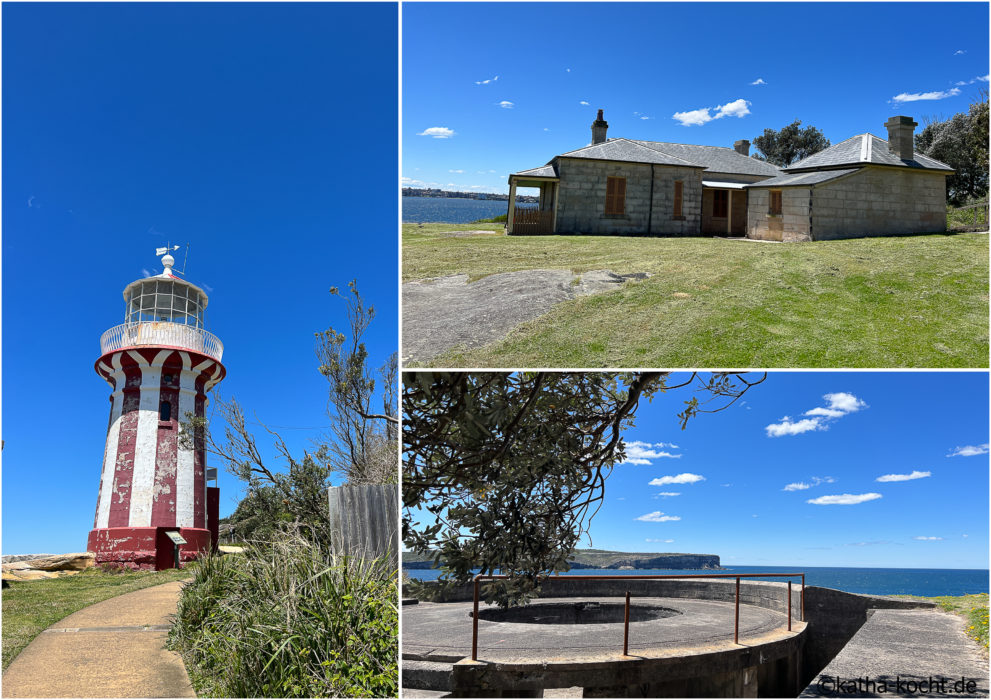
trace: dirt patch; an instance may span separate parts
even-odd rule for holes
[[[457,275],[405,283],[402,292],[403,316],[403,362],[426,363],[446,350],[458,346],[469,348],[480,347],[501,339],[519,324],[549,312],[554,305],[578,297],[617,289],[627,281],[647,279],[649,273],[618,275],[607,270],[598,270],[577,274],[563,270],[529,270],[491,275],[469,284],[467,275]]]

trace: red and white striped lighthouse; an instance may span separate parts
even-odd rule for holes
[[[95,553],[97,563],[116,563],[130,568],[157,569],[173,567],[175,544],[168,533],[177,532],[186,543],[179,546],[181,560],[187,561],[210,549],[214,539],[219,491],[207,487],[205,450],[180,447],[179,435],[188,412],[203,418],[209,391],[226,376],[221,360],[224,347],[218,338],[204,329],[204,313],[209,299],[202,289],[173,275],[174,258],[166,251],[161,274],[132,282],[124,289],[125,322],[106,331],[101,338],[101,355],[94,368],[112,387],[110,416],[93,531],[89,533],[88,550]]]

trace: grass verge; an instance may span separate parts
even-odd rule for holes
[[[244,554],[202,559],[195,580],[184,589],[167,646],[183,655],[190,678],[199,696],[216,697],[396,697],[398,692],[398,596],[396,572],[374,562],[366,563],[326,556],[299,538],[277,543],[247,547]]]
[[[472,367],[988,367],[988,236],[974,233],[855,239],[798,244],[777,244],[701,238],[646,238],[599,236],[551,236],[511,237],[499,234],[499,225],[404,224],[403,240],[403,281],[463,273],[473,280],[496,273],[533,269],[610,270],[616,273],[650,272],[650,279],[624,285],[617,291],[566,301],[541,318],[520,325],[501,341],[473,350],[455,348],[430,361],[433,366]],[[491,226],[492,235],[457,235],[461,231]]]
[[[43,630],[76,611],[98,602],[144,588],[191,577],[192,573],[189,567],[179,570],[116,573],[106,572],[97,567],[92,567],[72,576],[32,581],[14,582],[2,592],[2,666],[4,671],[17,655]]]
[[[962,616],[967,622],[966,634],[983,646],[987,653],[989,642],[989,594],[985,593],[956,596],[941,596],[929,597],[905,595],[900,595],[895,597],[934,601],[942,610]]]

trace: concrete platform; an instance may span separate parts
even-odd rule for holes
[[[556,625],[490,622],[479,616],[479,659],[491,662],[533,662],[545,659],[601,659],[603,655],[621,654],[623,642],[623,623],[598,623],[575,625]],[[655,620],[630,623],[630,651],[702,648],[732,642],[734,631],[734,604],[720,601],[655,597],[635,599],[634,604],[660,606],[678,611],[678,615]],[[471,656],[472,603],[422,603],[403,608],[403,659],[442,662],[453,662]],[[763,638],[776,630],[786,630],[787,618],[785,614],[749,605],[740,605],[740,640]],[[576,598],[540,598],[541,603],[574,603]],[[598,602],[623,604],[623,598],[595,598]],[[482,604],[479,608],[495,607]]]
[[[876,610],[840,652],[802,693],[799,697],[989,697],[988,662],[979,645],[965,635],[966,624],[961,617],[937,610]],[[929,687],[930,676],[937,685]],[[964,683],[955,688],[962,678]],[[968,689],[967,681],[974,684]]]

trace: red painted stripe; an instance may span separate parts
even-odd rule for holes
[[[138,415],[140,400],[141,371],[136,361],[125,353],[120,353],[121,363],[125,373],[125,385],[123,391],[123,404],[117,455],[114,463],[113,486],[108,525],[110,527],[125,527],[129,525],[129,515],[134,461],[136,445]]]
[[[160,404],[167,401],[170,406],[170,420],[158,422],[154,481],[152,499],[151,526],[176,526],[177,470],[177,443],[179,427],[179,379],[182,366],[181,357],[174,351],[166,360],[162,368],[160,387]]]

